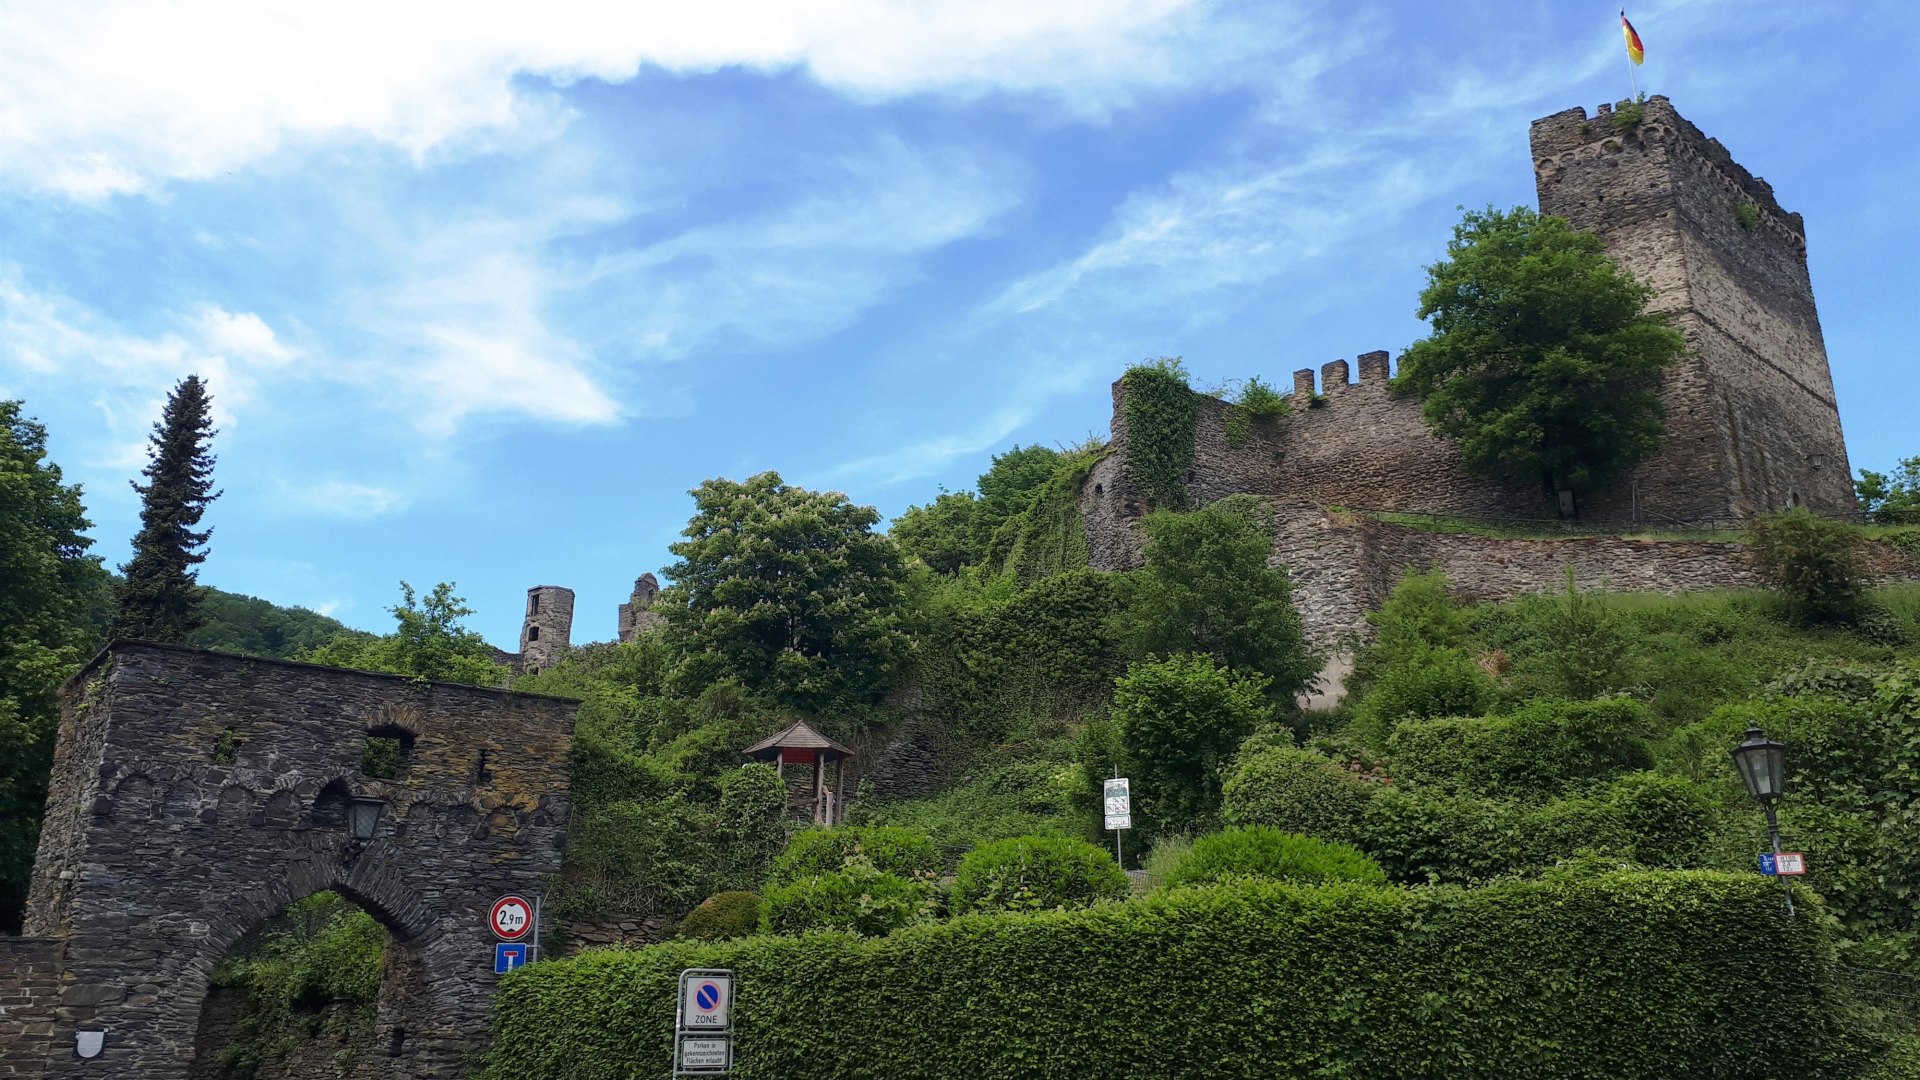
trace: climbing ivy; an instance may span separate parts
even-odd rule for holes
[[[1065,454],[1047,480],[1037,489],[1026,509],[1003,524],[994,539],[993,548],[1005,551],[1004,560],[997,565],[1011,573],[1022,586],[1065,571],[1087,568],[1090,552],[1078,499],[1085,477],[1106,451],[1098,449]]]
[[[1123,377],[1128,447],[1127,475],[1153,509],[1185,509],[1186,500],[1185,476],[1193,460],[1197,399],[1188,382],[1188,374],[1179,358],[1162,357],[1131,367]]]

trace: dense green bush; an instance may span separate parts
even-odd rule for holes
[[[934,872],[941,868],[942,860],[931,838],[919,830],[897,827],[867,826],[842,826],[830,828],[811,828],[796,832],[770,869],[769,882],[782,883],[839,871],[852,862],[865,862],[880,870],[905,877]]]
[[[232,1042],[220,1049],[217,1057],[224,1075],[250,1076],[264,1064],[287,1056],[320,1022],[336,1027],[372,1026],[389,933],[370,915],[329,890],[298,900],[267,924],[264,933],[223,960],[212,975],[212,986],[244,994],[239,1026]]]
[[[1248,745],[1223,784],[1223,817],[1229,824],[1266,825],[1327,840],[1350,842],[1355,838],[1367,804],[1380,787],[1322,754],[1288,747]]]
[[[1622,772],[1649,768],[1654,760],[1648,740],[1652,721],[1643,705],[1626,697],[1593,701],[1537,701],[1508,715],[1402,721],[1389,737],[1389,757],[1396,780],[1446,792],[1509,798],[1542,798]]]
[[[1163,883],[1170,887],[1219,884],[1247,878],[1313,884],[1333,882],[1354,882],[1377,885],[1386,883],[1386,875],[1379,865],[1351,845],[1281,831],[1267,825],[1233,827],[1195,839],[1189,852],[1168,873]]]
[[[1356,705],[1352,733],[1377,750],[1385,747],[1395,725],[1404,720],[1452,716],[1478,716],[1493,704],[1494,684],[1486,672],[1466,653],[1456,648],[1414,649],[1399,662],[1379,673],[1366,696]]]
[[[759,931],[762,914],[762,904],[759,895],[748,891],[729,891],[716,894],[701,903],[681,921],[677,931],[680,937],[708,941],[747,937]]]
[[[1773,588],[1780,592],[1800,615],[1812,621],[1850,619],[1859,612],[1867,578],[1860,558],[1861,536],[1854,527],[1798,508],[1756,519],[1747,537],[1758,574]]]
[[[495,1000],[496,1037],[480,1080],[617,1080],[667,1073],[677,974],[686,967],[730,967],[740,980],[734,1075],[743,1080],[1051,1080],[1058,1077],[1159,1077],[1174,1080],[1262,1080],[1313,1075],[1369,1078],[1443,1076],[1456,1080],[1564,1077],[1586,1080],[1769,1080],[1784,1074],[1822,1080],[1856,1076],[1868,1049],[1838,995],[1824,920],[1786,917],[1775,883],[1753,874],[1637,872],[1459,890],[1254,884],[1165,892],[1079,911],[966,917],[866,941],[832,935],[589,952],[577,958],[532,965],[504,978]]]
[[[835,872],[819,874],[766,888],[761,929],[774,934],[795,934],[816,930],[834,930],[866,936],[881,935],[933,916],[936,899],[929,878],[914,879],[877,869],[872,863],[856,858]]]
[[[1088,906],[1098,901],[1123,898],[1129,890],[1129,879],[1105,849],[1079,839],[1029,836],[982,844],[961,861],[948,899],[954,913],[1037,910]]]
[[[1085,836],[1095,820],[1093,804],[1083,790],[1083,774],[1073,761],[1074,740],[1063,738],[1047,741],[1024,741],[1007,744],[975,764],[975,772],[961,783],[920,798],[882,803],[858,803],[850,812],[859,824],[895,826],[921,831],[932,839],[945,866],[956,865],[965,854],[982,843],[1026,835]]]
[[[1466,615],[1448,594],[1448,580],[1442,571],[1419,573],[1407,570],[1380,609],[1367,615],[1374,628],[1373,641],[1356,652],[1354,668],[1346,683],[1350,695],[1362,696],[1381,672],[1422,657],[1433,649],[1460,649],[1467,640]]]
[[[1210,822],[1219,810],[1221,769],[1244,738],[1268,715],[1264,678],[1242,678],[1206,656],[1178,655],[1162,660],[1136,663],[1116,685],[1113,713],[1122,748],[1135,777],[1138,809],[1153,829],[1177,829]]]
[[[1193,459],[1198,397],[1188,385],[1188,374],[1179,358],[1162,357],[1133,366],[1122,376],[1127,442],[1127,476],[1153,509],[1184,510],[1186,503],[1185,476]]]
[[[1534,805],[1397,788],[1382,789],[1368,805],[1357,844],[1381,864],[1395,881],[1477,883],[1512,875],[1535,873],[1586,850],[1653,866],[1683,868],[1703,861],[1716,822],[1711,796],[1680,778],[1642,773],[1623,777],[1596,794]]]

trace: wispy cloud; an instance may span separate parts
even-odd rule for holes
[[[411,502],[410,498],[398,491],[375,485],[335,479],[328,479],[305,485],[287,487],[285,493],[290,504],[304,511],[328,517],[349,520],[365,520],[405,509]]]

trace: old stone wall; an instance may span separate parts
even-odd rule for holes
[[[676,933],[680,919],[666,914],[642,916],[615,916],[592,920],[571,920],[564,926],[561,936],[563,954],[570,956],[589,948],[617,947],[632,948],[659,943],[671,939]]]
[[[383,1076],[456,1077],[486,1037],[493,982],[486,908],[503,892],[535,891],[558,866],[568,813],[566,768],[575,704],[557,699],[141,643],[116,643],[67,686],[48,809],[27,912],[27,934],[60,940],[64,953],[47,1076],[117,1075],[170,1080],[188,1075],[211,970],[242,935],[295,900],[331,888],[375,914],[396,937],[394,965],[421,989],[381,1017],[389,1038]],[[368,734],[405,732],[411,746],[401,775],[384,781],[360,775]],[[375,837],[362,845],[346,836],[346,803],[352,795],[382,799],[386,808]],[[73,1057],[75,1031],[108,1030],[104,1058],[86,1062]]]
[[[53,1038],[61,975],[61,942],[53,939],[0,936],[0,1078],[43,1077]]]

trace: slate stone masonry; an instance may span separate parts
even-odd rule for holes
[[[399,942],[390,968],[415,991],[381,1013],[382,1077],[459,1078],[487,1038],[494,982],[486,909],[503,892],[536,892],[559,864],[568,814],[567,766],[576,702],[138,642],[113,643],[68,685],[25,931],[5,947],[33,964],[10,964],[0,980],[0,1065],[24,1077],[125,1076],[169,1080],[188,1077],[211,971],[237,940],[296,899],[332,888],[379,917]],[[412,740],[401,775],[385,781],[360,775],[367,735],[398,730]],[[381,798],[387,806],[375,838],[361,847],[347,838],[346,799],[355,794]],[[74,1056],[75,1032],[106,1029],[106,1053],[89,1061]],[[21,1067],[44,1028],[44,1073]],[[57,998],[42,973],[57,970]]]

